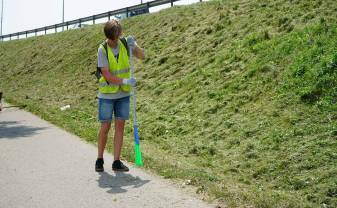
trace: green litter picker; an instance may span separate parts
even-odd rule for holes
[[[132,93],[131,91],[132,99],[133,117],[134,118],[133,123],[134,130],[135,152],[135,162],[136,166],[140,166],[139,167],[143,165],[142,158],[142,156],[140,146],[139,136],[137,123],[136,114],[136,92],[135,87],[132,87]],[[134,78],[134,74],[135,70],[133,60],[132,48],[130,46],[129,48],[129,56],[131,72],[131,77]]]

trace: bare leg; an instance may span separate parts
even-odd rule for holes
[[[116,119],[115,122],[115,127],[114,144],[114,160],[119,160],[120,158],[121,150],[123,143],[124,128],[125,122],[124,120]]]
[[[101,127],[99,132],[98,147],[98,158],[103,158],[103,155],[106,144],[107,143],[108,133],[111,127],[111,122],[103,122],[105,123],[101,123]]]

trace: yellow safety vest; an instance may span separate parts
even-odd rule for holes
[[[119,43],[119,55],[118,60],[117,62],[112,50],[108,45],[107,47],[108,59],[109,65],[109,70],[112,75],[121,78],[130,78],[130,68],[129,61],[127,53],[127,50],[122,42],[119,39],[118,45]],[[130,92],[131,89],[129,85],[118,84],[108,83],[105,78],[102,75],[99,81],[99,92],[102,93],[116,93],[120,90],[126,92]],[[99,46],[105,51],[104,47],[105,46],[101,45]]]

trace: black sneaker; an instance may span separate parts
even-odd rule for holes
[[[98,158],[96,161],[95,168],[96,172],[103,172],[104,171],[104,167],[103,166],[104,162],[103,158]]]
[[[123,164],[120,160],[115,160],[112,165],[112,170],[115,171],[120,171],[125,172],[129,171],[129,168]]]

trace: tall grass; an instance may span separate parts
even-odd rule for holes
[[[181,182],[187,181],[205,200],[214,200],[229,207],[337,207],[337,153],[337,115],[336,111],[337,87],[337,36],[336,26],[337,2],[332,0],[321,1],[279,0],[274,1],[246,0],[226,0],[175,7],[152,14],[130,18],[122,22],[125,34],[133,34],[145,49],[147,58],[143,63],[136,61],[139,127],[145,167],[167,178]],[[97,47],[104,37],[101,25],[24,40],[0,43],[0,88],[9,102],[27,105],[27,109],[92,143],[96,143],[98,126],[97,119],[96,81],[92,73],[95,69]],[[133,161],[133,143],[130,124],[127,129],[125,148],[122,155],[129,161]],[[59,107],[71,104],[70,110],[60,112]],[[107,149],[113,150],[110,144]]]

